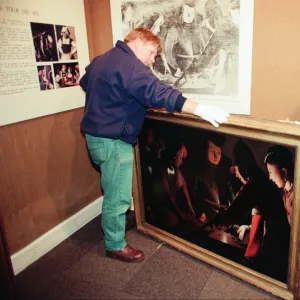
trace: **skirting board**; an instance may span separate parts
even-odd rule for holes
[[[103,197],[100,197],[81,210],[77,213],[50,230],[41,236],[36,240],[18,252],[12,255],[11,258],[14,274],[16,275],[22,271],[30,265],[66,239],[97,216],[102,213],[102,207]]]

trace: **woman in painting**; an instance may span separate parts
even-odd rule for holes
[[[59,40],[58,41],[57,45],[60,56],[60,60],[68,60],[75,59],[75,56],[74,56],[77,51],[76,43],[75,42],[70,36],[71,35],[69,30],[67,26],[63,26],[61,30],[61,36]]]
[[[66,81],[66,85],[71,86],[75,85],[76,81],[73,71],[73,68],[70,66],[68,66],[67,70]]]
[[[190,196],[188,191],[187,184],[182,172],[183,161],[187,156],[187,148],[180,142],[174,142],[170,144],[163,143],[164,147],[160,146],[159,147],[162,151],[157,152],[159,155],[153,165],[153,172],[152,183],[153,181],[152,198],[153,212],[157,220],[157,223],[165,229],[178,233],[181,229],[182,223],[189,222],[192,226],[197,227],[202,224],[195,218],[195,213],[191,203]]]
[[[282,190],[283,194],[282,198],[283,198],[284,207],[285,207],[289,224],[291,225],[292,221],[293,202],[294,194],[294,186],[293,182],[294,176],[294,165],[292,153],[286,148],[282,146],[276,145],[270,148],[267,153],[265,159],[265,163],[267,167],[269,175],[270,180],[274,182],[278,188]]]
[[[289,228],[283,204],[278,193],[265,175],[263,171],[257,164],[254,156],[251,150],[247,144],[240,139],[236,144],[233,151],[233,165],[231,170],[243,184],[232,203],[227,210],[220,211],[212,221],[213,224],[240,225],[251,223],[250,240],[245,255],[244,264],[279,280],[286,281],[289,240]]]

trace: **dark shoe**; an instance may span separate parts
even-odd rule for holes
[[[144,254],[142,251],[131,248],[129,245],[126,245],[122,250],[116,251],[108,251],[107,249],[106,253],[108,257],[116,259],[127,262],[139,262],[143,260],[144,260]]]

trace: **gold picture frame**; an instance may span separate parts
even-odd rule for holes
[[[228,122],[217,128],[216,128],[196,117],[184,114],[171,114],[164,111],[156,110],[149,110],[147,114],[146,121],[155,122],[163,127],[170,126],[180,126],[180,128],[197,130],[229,136],[245,139],[250,139],[259,142],[264,143],[285,145],[294,149],[294,193],[292,222],[290,228],[290,235],[289,250],[287,268],[288,269],[286,283],[252,269],[212,251],[204,248],[192,242],[165,230],[148,222],[145,217],[145,210],[142,174],[141,167],[141,155],[139,143],[135,148],[135,159],[133,185],[133,195],[137,226],[138,230],[177,249],[236,277],[259,288],[284,299],[300,299],[300,291],[299,287],[300,279],[300,255],[299,251],[300,241],[298,231],[300,216],[300,154],[299,150],[300,144],[300,126],[293,123],[274,121],[261,120],[245,116],[231,116]]]

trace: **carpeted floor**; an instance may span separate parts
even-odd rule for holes
[[[78,299],[256,299],[277,299],[272,295],[268,294],[248,284],[226,274],[208,265],[190,257],[172,248],[138,232],[134,227],[127,231],[127,241],[134,247],[141,249],[145,252],[146,260],[140,263],[126,263],[106,258],[99,216],[88,224],[18,275],[16,279],[18,300],[34,299],[38,300],[49,299],[57,300]]]

